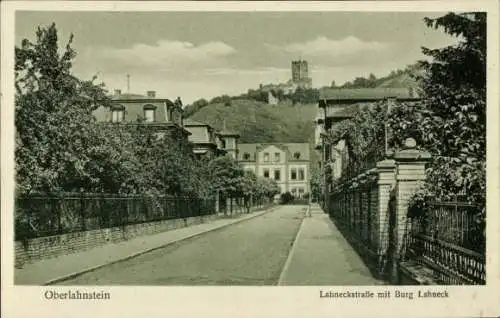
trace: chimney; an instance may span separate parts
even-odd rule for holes
[[[155,98],[156,96],[156,91],[147,91],[147,97],[151,98]]]
[[[121,90],[119,89],[115,89],[114,91],[114,95],[121,95]]]

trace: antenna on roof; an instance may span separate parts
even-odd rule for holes
[[[130,75],[128,74],[126,75],[127,79],[127,93],[130,93]]]

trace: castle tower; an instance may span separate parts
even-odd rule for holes
[[[292,83],[297,84],[302,87],[309,88],[313,87],[312,86],[312,81],[308,73],[308,62],[305,60],[299,60],[295,61],[292,61],[291,68],[292,66]]]
[[[292,70],[292,81],[295,82],[299,82],[307,78],[308,78],[308,65],[307,61],[303,60],[298,60],[296,61],[292,61],[292,66],[291,64]]]

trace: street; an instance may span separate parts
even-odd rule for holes
[[[217,285],[276,285],[300,225],[305,210],[305,206],[279,206],[276,210],[246,221],[156,250],[120,263],[116,263],[60,283],[60,285]]]

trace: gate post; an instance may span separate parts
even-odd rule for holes
[[[377,212],[374,219],[376,226],[375,236],[378,260],[379,275],[383,275],[385,271],[385,265],[387,264],[388,256],[387,254],[389,246],[389,205],[390,193],[394,186],[396,181],[395,179],[396,167],[395,160],[387,159],[377,163],[376,167],[378,176],[377,191],[378,198],[377,203]]]
[[[391,282],[399,284],[399,263],[404,256],[404,242],[407,232],[407,216],[409,200],[414,194],[418,188],[426,179],[425,164],[431,157],[430,153],[416,149],[416,141],[412,138],[408,138],[405,142],[405,148],[395,154],[397,169],[395,193],[395,232],[393,245],[394,249],[391,261]]]

